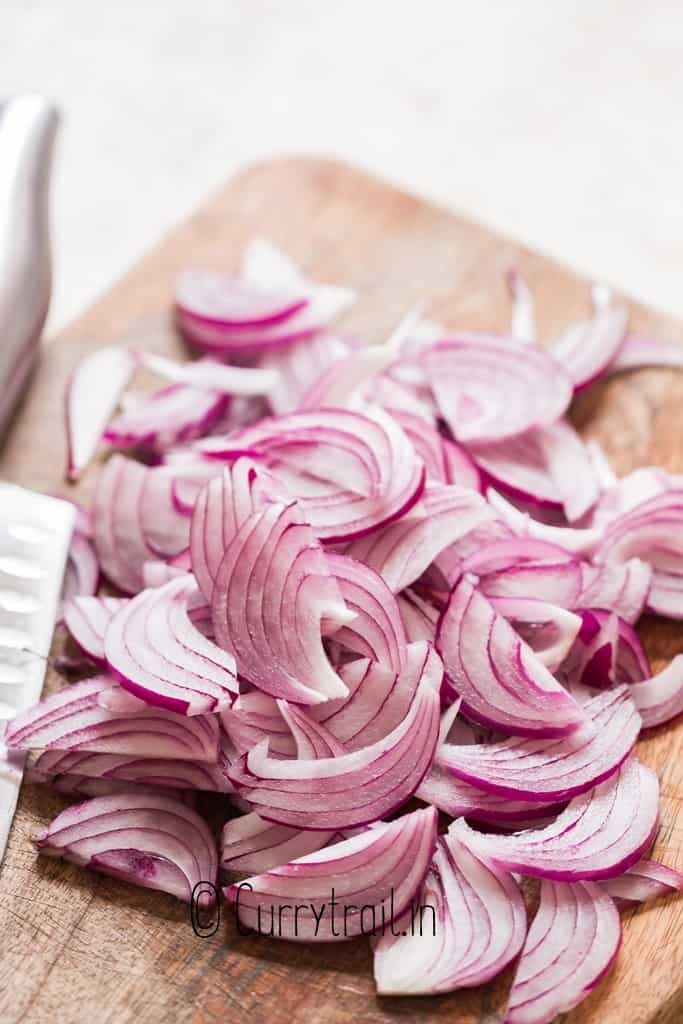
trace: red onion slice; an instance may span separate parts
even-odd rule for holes
[[[56,785],[60,778],[67,776],[103,780],[112,783],[125,783],[150,787],[155,786],[180,790],[199,790],[217,792],[231,792],[232,788],[220,765],[173,758],[138,757],[119,754],[96,753],[77,751],[48,750],[41,753],[31,768],[30,775],[32,781],[49,781]]]
[[[511,316],[510,333],[517,341],[533,344],[537,342],[537,331],[535,319],[533,296],[526,280],[517,268],[512,268],[504,275],[510,295],[512,305]]]
[[[420,356],[442,414],[457,441],[468,444],[496,442],[519,435],[533,427],[546,426],[558,419],[566,410],[571,400],[572,384],[565,372],[548,354],[510,339],[481,335],[463,335],[438,343]],[[505,403],[501,406],[500,395],[505,395]]]
[[[364,748],[337,757],[289,761],[268,757],[267,743],[257,745],[232,768],[229,775],[239,792],[262,818],[294,827],[325,830],[351,827],[375,821],[403,804],[416,790],[429,767],[434,754],[439,732],[439,695],[434,683],[440,673],[434,663],[435,656],[426,651],[424,655],[422,677],[407,715],[389,735]]]
[[[300,708],[280,699],[277,704],[283,718],[290,730],[295,742],[295,757],[300,760],[308,760],[341,756],[346,753],[346,749],[325,726],[318,722]]]
[[[257,467],[251,459],[240,458],[220,475],[213,477],[199,494],[193,510],[190,532],[190,546],[192,570],[207,601],[211,601],[215,578],[225,551],[247,518],[278,496],[278,486],[267,472]]]
[[[322,849],[334,838],[336,832],[312,831],[300,830],[281,825],[275,825],[260,818],[257,814],[251,813],[229,820],[224,826],[222,831],[220,865],[227,870],[243,872],[265,872]]]
[[[588,734],[576,733],[565,739],[507,739],[496,743],[458,746],[446,742],[438,748],[436,758],[439,765],[456,776],[482,789],[515,799],[546,802],[563,801],[584,792],[613,775],[631,752],[638,737],[641,719],[629,695],[629,688],[624,686],[593,698],[583,707],[595,727]]]
[[[610,367],[611,372],[643,368],[669,368],[678,369],[683,368],[683,349],[679,342],[669,340],[649,338],[628,334],[623,345]]]
[[[630,687],[629,692],[641,716],[644,728],[651,728],[672,720],[683,712],[683,655],[676,655],[667,667],[656,675],[641,682],[637,682]]]
[[[233,395],[253,396],[265,395],[278,386],[278,375],[275,370],[266,368],[231,365],[208,359],[181,363],[163,356],[142,351],[138,354],[143,367],[173,383],[186,385],[193,388]]]
[[[494,520],[495,516],[481,496],[472,490],[456,486],[428,484],[421,499],[421,515],[415,511],[387,527],[383,531],[355,540],[347,550],[346,554],[372,567],[382,576],[391,591],[397,593],[415,582],[444,549],[483,524]]]
[[[513,538],[493,543],[469,556],[462,563],[462,572],[475,574],[479,579],[479,590],[490,598],[533,598],[561,607],[575,607],[580,597],[583,580],[581,563],[569,553],[556,546],[524,538]]]
[[[640,557],[652,566],[654,573],[648,599],[648,606],[651,611],[676,619],[683,617],[683,547],[680,541],[680,527],[683,514],[683,489],[674,486],[668,491],[642,503],[607,525],[602,541],[595,553],[595,561],[604,564],[623,563],[634,557]]]
[[[631,625],[635,623],[643,612],[651,590],[653,573],[651,566],[637,558],[633,558],[623,563],[595,566],[582,563],[582,590],[575,603],[578,608],[602,609],[616,613],[620,618]]]
[[[419,799],[438,808],[453,818],[461,817],[498,828],[521,829],[538,820],[544,820],[559,814],[564,808],[563,804],[511,799],[492,792],[482,790],[450,774],[436,760],[415,794]]]
[[[381,823],[352,837],[231,886],[224,890],[225,898],[234,904],[242,925],[269,935],[270,913],[263,914],[264,908],[272,908],[278,924],[271,930],[275,937],[293,940],[323,942],[343,940],[387,928],[407,907],[422,883],[432,855],[436,838],[437,815],[432,807],[403,816],[388,824]],[[283,911],[284,907],[305,902],[305,907],[296,917]],[[329,902],[333,890],[336,909]]]
[[[208,458],[231,458],[236,446],[263,460],[266,466],[300,503],[305,517],[319,537],[327,543],[348,541],[378,529],[402,516],[419,500],[424,486],[425,470],[413,447],[396,422],[380,409],[367,407],[363,412],[338,409],[328,409],[263,420],[257,425],[232,435],[229,442],[203,442],[198,449]]]
[[[180,714],[191,715],[211,713],[231,705],[234,696],[238,691],[235,660],[232,654],[208,640],[190,620],[189,604],[196,597],[197,589],[193,577],[180,576],[159,587],[142,591],[115,614],[106,629],[104,644],[107,663],[123,688],[146,702]]]
[[[422,676],[428,672],[437,691],[441,683],[442,665],[433,652],[427,657],[427,650],[424,644],[417,643],[406,646],[402,670],[397,674],[375,661],[367,659],[357,659],[341,667],[340,675],[349,691],[348,697],[328,701],[308,709],[307,714],[334,736],[349,751],[359,750],[387,736],[403,721],[412,704]],[[256,690],[239,697],[232,711],[223,715],[229,731],[239,730],[244,737],[249,737],[245,751],[264,738],[268,738],[270,751],[288,756],[295,754],[295,745],[289,729],[272,698]]]
[[[374,975],[378,993],[384,995],[435,994],[480,985],[499,974],[521,950],[526,934],[526,910],[520,890],[510,874],[487,865],[455,838],[438,838],[435,853],[416,907],[415,905],[396,922],[393,930],[380,938],[374,948]]]
[[[102,436],[104,440],[119,448],[139,448],[161,454],[176,444],[188,443],[209,433],[223,418],[229,406],[230,398],[223,393],[185,385],[177,384],[165,387],[127,409],[111,421]]]
[[[575,554],[588,554],[595,550],[602,539],[603,533],[602,528],[574,528],[555,526],[539,522],[518,509],[492,488],[487,488],[486,498],[494,509],[518,537],[547,541]]]
[[[657,778],[652,771],[634,758],[629,758],[617,773],[590,791],[574,797],[554,822],[539,830],[508,835],[485,835],[475,832],[461,818],[454,823],[455,834],[476,852],[508,870],[539,877],[563,881],[612,878],[619,875],[636,863],[654,839],[658,818],[659,788]]]
[[[217,758],[218,730],[217,719],[212,716],[195,716],[190,718],[160,709],[150,709],[141,701],[124,691],[110,677],[96,677],[73,685],[43,700],[8,723],[3,740],[9,749],[58,749],[215,762]]]
[[[396,599],[382,578],[372,567],[345,555],[326,554],[326,563],[337,582],[343,600],[349,612],[355,616],[350,625],[344,625],[333,633],[335,643],[373,660],[394,673],[399,672],[403,665],[407,639]]]
[[[584,516],[596,503],[601,493],[600,483],[588,448],[567,420],[559,420],[545,428],[533,430],[513,439],[497,444],[471,446],[470,452],[480,468],[484,470],[494,484],[514,499],[552,508],[563,508],[568,521],[573,522]]]
[[[322,643],[322,624],[349,625],[354,615],[345,606],[339,587],[309,526],[300,522],[298,506],[273,503],[246,519],[226,550],[215,579],[212,600],[212,615],[217,642],[227,651],[233,652],[240,674],[266,693],[305,704],[313,704],[347,695],[347,689],[329,662]]]
[[[79,595],[89,596],[96,593],[99,583],[100,572],[96,553],[89,537],[76,528],[72,535],[67,558],[62,587],[62,601],[66,602]]]
[[[115,454],[107,463],[99,477],[94,496],[93,515],[94,544],[102,570],[109,580],[126,593],[137,593],[142,587],[142,566],[144,562],[155,558],[156,554],[147,542],[142,531],[139,513],[139,504],[148,471],[143,465]]]
[[[543,880],[539,908],[531,925],[516,972],[505,1017],[506,1024],[551,1024],[559,1014],[570,1010],[581,1002],[605,976],[614,962],[621,942],[621,925],[617,908],[611,898],[597,884],[589,882],[560,883]]]
[[[259,363],[263,368],[275,371],[277,375],[277,381],[268,394],[268,402],[273,412],[279,416],[296,411],[314,384],[328,368],[347,357],[353,350],[353,345],[348,341],[332,334],[322,332],[314,336],[266,352]]]
[[[307,305],[306,290],[287,289],[280,292],[260,289],[253,283],[233,275],[206,270],[186,270],[179,276],[176,286],[176,304],[188,315],[220,327],[231,328],[253,327],[282,322]]]
[[[84,653],[96,664],[105,666],[104,637],[107,626],[116,612],[122,608],[127,600],[107,597],[77,596],[68,601],[64,609],[64,621],[72,637]]]
[[[566,735],[587,721],[581,709],[516,633],[512,627],[466,579],[462,579],[452,592],[437,629],[437,648],[443,659],[446,672],[455,690],[463,699],[463,712],[476,720],[517,735],[549,737]]]
[[[668,895],[683,890],[683,873],[652,860],[641,860],[620,876],[605,881],[599,884],[612,898],[636,902]]]
[[[531,598],[490,598],[491,605],[512,624],[516,631],[534,652],[541,662],[553,673],[557,670],[568,655],[581,627],[581,617],[544,601]]]
[[[573,325],[556,341],[551,350],[553,356],[569,373],[574,382],[575,391],[579,392],[603,374],[617,358],[625,339],[628,315],[624,307],[615,304],[596,310],[591,320],[580,322]]]
[[[135,793],[131,792],[92,799],[66,809],[34,840],[39,852],[68,860],[143,887],[163,891],[189,903],[199,882],[216,883],[217,859],[214,838],[202,818],[184,803],[160,793]]]
[[[128,350],[116,347],[105,347],[90,354],[80,361],[70,376],[67,386],[65,409],[68,453],[68,478],[75,482],[93,457],[103,431],[136,367],[137,361],[135,355]]]
[[[477,491],[483,493],[482,477],[473,459],[465,449],[447,438],[443,438],[443,448],[446,470],[446,483],[467,487]]]
[[[424,463],[426,468],[427,480],[445,484],[449,482],[455,482],[447,480],[445,441],[436,429],[432,419],[427,419],[422,415],[411,411],[394,409],[390,405],[385,407],[392,417],[399,425]],[[470,486],[469,481],[463,486]],[[474,474],[478,476],[475,469]]]

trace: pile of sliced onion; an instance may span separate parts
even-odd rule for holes
[[[648,858],[659,820],[659,785],[636,744],[642,728],[660,727],[683,713],[683,653],[654,673],[636,628],[643,611],[683,619],[683,478],[649,466],[617,478],[596,441],[585,442],[568,416],[573,396],[606,374],[647,365],[683,368],[681,348],[629,335],[626,312],[604,288],[593,290],[593,312],[566,330],[548,352],[539,347],[532,289],[518,270],[507,275],[512,304],[509,334],[442,329],[413,310],[383,345],[342,334],[334,320],[353,300],[348,289],[312,280],[273,245],[257,238],[248,244],[238,272],[194,268],[178,279],[174,310],[177,326],[203,358],[180,363],[151,352],[108,347],[88,357],[71,374],[66,403],[70,478],[82,473],[102,440],[115,447],[94,482],[92,510],[79,512],[64,588],[63,624],[80,651],[78,666],[97,675],[61,689],[7,723],[2,741],[9,751],[32,752],[28,778],[84,801],[63,811],[35,840],[40,851],[191,901],[194,887],[219,882],[242,927],[302,942],[372,937],[376,986],[382,994],[441,993],[487,983],[517,958],[506,1017],[509,1024],[543,1024],[575,1006],[611,967],[620,939],[618,906],[680,891],[683,875]],[[151,396],[123,394],[138,370],[165,381]],[[540,905],[528,916],[519,875],[541,879]],[[194,808],[197,791],[208,792],[217,818],[210,829]],[[438,811],[449,826],[437,840]]]

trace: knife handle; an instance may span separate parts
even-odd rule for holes
[[[51,165],[58,120],[56,108],[41,96],[24,95],[0,103],[0,437],[4,431],[15,405],[28,383],[39,351],[39,342],[50,301],[52,270],[48,208]]]

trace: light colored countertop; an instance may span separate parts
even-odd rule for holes
[[[56,98],[64,115],[53,194],[56,277],[51,329],[71,318],[171,226],[245,163],[274,155],[316,153],[350,160],[535,246],[658,307],[683,316],[683,60],[683,5],[667,0],[514,0],[423,0],[417,3],[388,0],[151,0],[102,4],[84,0],[5,0],[0,9],[0,94],[38,90]]]

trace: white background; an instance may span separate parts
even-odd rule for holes
[[[247,162],[273,155],[315,153],[343,157],[470,215],[667,310],[683,315],[683,3],[672,0],[471,0],[195,0],[0,0],[0,94],[39,90],[57,99],[64,114],[53,194],[57,278],[50,327],[69,319],[213,189]]]

